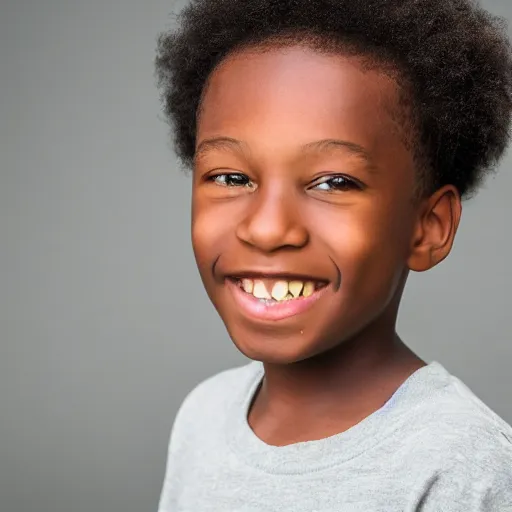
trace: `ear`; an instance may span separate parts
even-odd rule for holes
[[[446,185],[425,200],[421,206],[413,236],[408,264],[410,270],[421,272],[430,269],[445,259],[451,251],[460,220],[462,209],[460,194],[454,186]]]

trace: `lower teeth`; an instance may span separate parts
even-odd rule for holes
[[[296,299],[294,298],[290,298],[284,299],[279,301],[274,299],[267,299],[261,298],[260,297],[259,302],[269,305],[269,304],[273,304],[285,302]]]

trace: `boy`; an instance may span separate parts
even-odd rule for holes
[[[255,362],[212,377],[193,389],[180,408],[171,436],[159,512],[257,511],[460,512],[512,510],[512,429],[438,362],[425,363],[395,333],[398,308],[408,273],[426,271],[448,257],[461,216],[461,199],[473,192],[487,169],[499,160],[508,142],[512,101],[511,50],[501,22],[468,0],[195,0],[183,11],[179,30],[161,36],[156,63],[166,111],[175,128],[176,152],[193,172],[192,240],[201,278],[236,347]]]

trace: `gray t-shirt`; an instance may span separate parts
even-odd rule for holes
[[[202,382],[187,396],[178,413],[171,433],[165,478],[158,512],[417,512],[512,512],[512,427],[476,397],[468,387],[435,361],[419,369],[404,382],[385,405],[348,430],[325,439],[279,447],[270,446],[257,437],[247,422],[248,408],[264,374],[262,363],[255,362],[223,372]]]

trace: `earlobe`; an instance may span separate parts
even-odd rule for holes
[[[411,251],[408,261],[409,270],[420,272],[426,271],[438,264],[446,258],[452,249],[455,236],[460,222],[462,207],[460,195],[456,188],[451,185],[447,185],[438,190],[423,203],[418,218],[411,243]]]

